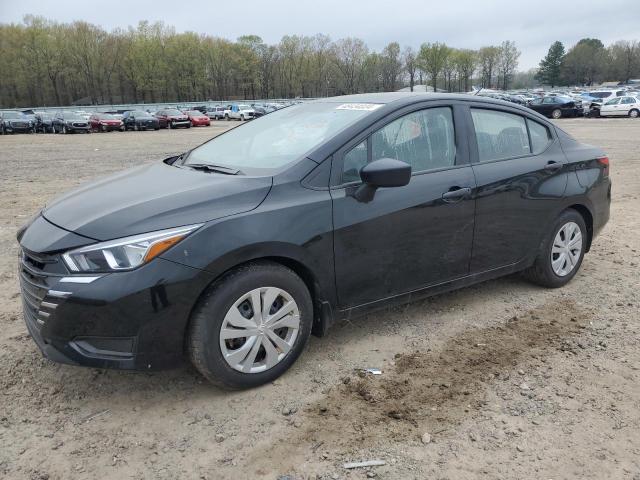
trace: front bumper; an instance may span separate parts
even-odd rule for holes
[[[9,125],[5,124],[4,128],[5,132],[10,133],[27,133],[32,131],[34,127],[32,126],[34,125],[27,125],[25,126],[21,125],[15,126],[17,125]]]
[[[19,274],[22,294],[24,318],[29,332],[45,357],[57,362],[91,367],[145,370],[168,368],[183,362],[184,338],[190,313],[200,294],[213,279],[209,273],[159,258],[133,271],[90,276],[70,275],[58,253],[36,253],[21,242],[23,251],[20,259]],[[46,231],[61,230],[40,217],[29,229],[34,228]],[[49,237],[60,239],[63,233],[57,232]]]

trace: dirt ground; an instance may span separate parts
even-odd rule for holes
[[[134,165],[156,161],[196,145],[229,125],[218,121],[213,127],[176,131],[141,132],[82,135],[17,135],[0,138],[0,477],[15,479],[178,478],[223,479],[476,479],[640,479],[640,271],[640,120],[559,120],[560,125],[580,140],[601,146],[610,154],[613,185],[612,218],[593,246],[576,278],[562,290],[544,290],[512,276],[338,324],[322,339],[312,338],[307,351],[284,377],[260,389],[229,393],[212,388],[190,365],[169,372],[138,373],[97,370],[58,365],[43,359],[28,335],[21,316],[15,230],[54,196],[84,181]],[[346,470],[345,462],[383,459],[385,466]],[[358,368],[380,367],[382,375],[361,375]]]

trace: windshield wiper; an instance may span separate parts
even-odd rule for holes
[[[220,173],[230,175],[243,175],[243,172],[240,170],[235,168],[218,165],[208,164],[183,164],[184,167],[188,167],[196,170],[200,170],[210,172]]]

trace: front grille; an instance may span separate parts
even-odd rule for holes
[[[78,127],[86,127],[89,126],[85,123],[78,122],[74,122],[73,125],[73,126]]]
[[[45,271],[59,262],[54,256],[40,255],[24,251],[21,254],[19,274],[25,320],[31,326],[39,330],[44,325],[45,325],[58,306],[59,299],[58,299],[49,294],[48,279],[52,276],[59,276]]]
[[[19,122],[10,122],[11,126],[17,128],[24,128],[28,126],[28,123],[26,122],[21,122],[17,121]]]

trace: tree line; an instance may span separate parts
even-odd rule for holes
[[[469,91],[474,80],[486,87],[508,88],[516,71],[520,53],[514,42],[506,41],[500,45],[484,47],[478,50],[452,48],[440,42],[425,43],[416,49],[391,42],[378,52],[371,50],[362,39],[354,38],[332,39],[322,34],[311,36],[286,35],[276,44],[270,45],[253,35],[242,36],[235,41],[189,32],[179,33],[163,23],[140,22],[137,26],[109,31],[87,22],[60,23],[28,15],[21,24],[0,24],[0,68],[1,72],[0,107],[134,103],[177,102],[234,99],[316,97],[365,92],[394,91],[406,86],[426,83],[435,89],[449,91]]]
[[[606,47],[601,40],[593,38],[583,38],[567,51],[562,43],[557,41],[551,45],[547,54],[541,61],[535,78],[542,83],[551,87],[560,86],[591,85],[605,81],[613,81],[627,83],[631,80],[640,78],[640,43],[635,40],[631,41],[625,40],[618,41]]]

